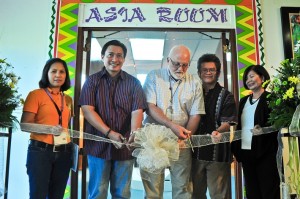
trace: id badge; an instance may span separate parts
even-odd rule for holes
[[[59,145],[66,144],[68,143],[68,139],[67,139],[68,137],[67,132],[63,131],[62,131],[60,135],[54,135],[54,144],[55,146]]]

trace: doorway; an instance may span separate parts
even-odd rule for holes
[[[126,45],[128,52],[122,69],[132,75],[138,78],[143,82],[142,78],[146,76],[148,72],[154,69],[162,68],[166,66],[166,59],[171,48],[175,45],[184,44],[191,50],[191,60],[188,72],[197,76],[197,61],[200,56],[206,53],[212,53],[217,55],[220,59],[222,63],[221,74],[219,80],[220,84],[226,88],[234,94],[236,102],[238,102],[238,85],[236,52],[235,29],[179,29],[171,28],[157,29],[153,28],[149,29],[145,28],[140,29],[132,28],[91,28],[93,27],[83,28],[78,28],[78,42],[77,51],[76,74],[74,96],[75,116],[73,122],[73,129],[84,131],[84,119],[78,106],[78,101],[80,94],[81,88],[86,77],[100,70],[103,66],[101,58],[101,48],[107,41],[115,39],[119,40]],[[134,58],[130,40],[131,38],[164,39],[163,52],[160,59],[154,60],[138,60]],[[72,175],[71,197],[77,198],[78,188],[78,172]],[[85,154],[82,154],[82,182],[86,182],[86,168],[87,164]],[[86,184],[82,183],[81,198],[86,198]],[[151,46],[140,43],[145,48],[151,48]],[[95,50],[97,56],[92,56]],[[78,141],[82,147],[82,141],[78,140]],[[96,43],[97,47],[92,44]]]

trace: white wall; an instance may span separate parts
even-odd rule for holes
[[[53,1],[47,0],[40,1],[34,0],[29,0],[25,1],[21,0],[0,0],[0,57],[5,59],[15,67],[14,71],[21,79],[18,84],[20,94],[25,98],[30,90],[38,88],[38,82],[41,77],[42,70],[47,59],[49,59],[48,55],[49,35],[50,31],[51,3]],[[25,166],[26,162],[27,149],[29,134],[22,132],[18,129],[13,132],[10,168],[10,175],[8,193],[8,199],[25,198],[29,198],[28,194],[29,192],[28,179]],[[22,106],[15,113],[19,118],[22,111]]]
[[[264,39],[265,51],[266,59],[265,57],[266,66],[271,74],[276,74],[274,69],[271,69],[272,66],[276,68],[280,65],[280,62],[284,60],[284,54],[282,34],[280,7],[300,7],[300,0],[261,0],[262,6],[262,11],[263,27]]]
[[[38,87],[38,82],[40,78],[43,66],[48,58],[51,11],[52,1],[48,0],[39,1],[35,0],[28,0],[25,2],[21,0],[0,0],[0,58],[6,58],[15,68],[15,73],[22,78],[19,83],[19,91],[23,98],[27,97],[28,92]],[[262,17],[263,17],[266,64],[269,67],[273,66],[276,67],[284,59],[281,29],[280,6],[300,7],[300,0],[262,0]],[[28,198],[28,180],[25,167],[27,146],[29,135],[16,129],[13,135],[11,157],[8,199],[22,198]],[[16,111],[16,115],[20,118],[21,108]]]

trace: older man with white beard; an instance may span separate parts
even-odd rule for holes
[[[154,123],[166,126],[171,129],[176,136],[181,140],[187,139],[189,136],[195,132],[199,123],[201,114],[205,114],[202,87],[200,80],[187,72],[190,60],[190,51],[186,46],[180,45],[172,48],[167,59],[168,67],[152,71],[148,74],[143,88],[147,99],[148,109],[144,123]],[[172,193],[172,199],[187,199],[191,198],[191,190],[189,186],[189,182],[191,166],[191,149],[180,149],[180,152],[178,161],[171,162],[170,173],[171,173]],[[158,199],[163,198],[164,172],[160,174],[151,174],[141,169],[141,175],[147,199],[153,198]]]

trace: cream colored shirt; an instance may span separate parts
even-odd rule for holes
[[[188,121],[190,115],[194,115],[201,114],[205,114],[204,100],[202,86],[200,79],[189,74],[185,74],[182,80],[174,81],[170,76],[169,70],[166,68],[161,69],[152,71],[148,74],[143,87],[146,97],[148,103],[152,103],[159,107],[166,115],[167,108],[171,105],[170,100],[172,96],[173,101],[172,108],[173,109],[172,120],[175,123],[185,127]],[[151,116],[147,115],[143,123],[154,123],[159,124]],[[172,95],[170,94],[172,89]]]

